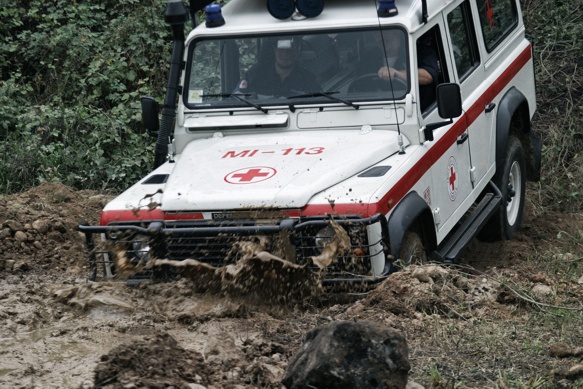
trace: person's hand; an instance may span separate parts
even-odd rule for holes
[[[384,80],[394,79],[395,77],[403,79],[401,72],[395,69],[390,67],[384,66],[385,67],[381,67],[378,71],[378,77]]]

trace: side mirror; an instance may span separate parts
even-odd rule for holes
[[[427,124],[424,129],[425,141],[434,141],[433,131],[448,124],[454,123],[452,119],[461,116],[462,112],[462,104],[460,88],[458,84],[452,83],[443,83],[438,85],[436,89],[438,112],[440,117],[444,119],[448,119],[450,120],[440,122]]]
[[[149,97],[141,97],[142,117],[144,127],[150,132],[155,133],[159,130],[159,120],[158,115],[159,107],[157,103],[153,98]]]
[[[439,116],[447,120],[461,116],[462,112],[462,104],[460,88],[458,84],[452,83],[444,83],[438,85],[436,89],[438,110]]]

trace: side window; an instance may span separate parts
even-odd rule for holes
[[[419,86],[419,96],[421,111],[425,114],[435,108],[436,94],[436,86],[441,83],[445,82],[449,82],[449,75],[445,58],[442,40],[442,35],[439,26],[437,25],[425,33],[418,39],[416,43]]]
[[[451,38],[456,70],[460,81],[463,81],[480,63],[480,57],[477,45],[475,31],[473,25],[470,7],[467,0],[447,15],[447,22]]]
[[[504,37],[510,33],[517,25],[518,18],[515,0],[476,0],[478,11],[486,49],[490,52],[502,41]]]

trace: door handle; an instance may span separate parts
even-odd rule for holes
[[[467,133],[462,133],[458,138],[456,143],[459,145],[463,144],[469,137]]]
[[[485,111],[487,113],[491,112],[496,106],[496,104],[491,102],[492,103],[490,103],[486,106]]]

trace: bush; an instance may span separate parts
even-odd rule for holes
[[[580,21],[583,17],[583,6],[580,0],[563,1],[559,0],[538,1],[534,0],[522,0],[527,31],[534,43],[538,109],[534,122],[535,127],[543,136],[543,163],[542,178],[539,188],[541,205],[548,209],[567,211],[577,211],[581,209],[583,197],[580,183],[583,179],[583,160],[581,152],[583,148],[583,71],[583,56],[583,28]]]
[[[152,167],[154,138],[145,134],[141,125],[139,97],[145,94],[163,101],[171,44],[171,34],[162,17],[166,0],[148,0],[104,1],[48,2],[40,0],[30,0],[0,7],[0,151],[4,157],[0,165],[0,192],[15,192],[45,181],[57,180],[78,188],[125,188],[142,176]]]

